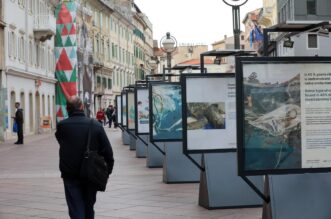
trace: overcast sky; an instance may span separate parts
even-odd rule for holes
[[[168,31],[177,39],[178,43],[203,43],[209,45],[214,42],[223,39],[224,35],[233,36],[232,15],[232,11],[231,7],[226,5],[222,0],[134,0],[142,12],[146,14],[153,25],[153,38],[159,41]],[[240,19],[242,21],[247,12],[257,9],[262,7],[262,0],[249,0],[246,4],[240,8],[241,15]],[[244,26],[242,25],[241,29],[243,30]]]

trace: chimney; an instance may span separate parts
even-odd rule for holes
[[[224,35],[224,39],[227,39],[227,35]]]

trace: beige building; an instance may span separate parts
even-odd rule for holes
[[[87,105],[92,106],[90,110],[93,115],[99,108],[105,108],[110,104],[114,104],[115,96],[120,94],[123,87],[134,84],[136,79],[140,78],[151,71],[149,67],[146,63],[150,58],[153,53],[152,26],[146,15],[142,13],[132,0],[81,0],[78,15],[78,21],[82,31],[78,35],[82,40],[78,49],[81,53],[78,61],[81,67],[80,76],[80,94],[86,101]],[[90,79],[86,81],[86,75],[91,75]],[[84,85],[89,88],[85,90]],[[83,23],[86,25],[82,28]]]
[[[234,48],[234,38],[233,36],[229,37],[226,35],[224,35],[224,38],[222,40],[212,43],[212,46],[213,50],[233,50]],[[240,37],[240,49],[245,50],[243,49],[247,49],[247,46],[245,40],[245,32],[241,32]]]
[[[212,45],[212,49],[215,50],[234,50],[234,38],[233,36],[229,37],[226,34],[223,39],[219,41],[214,42]],[[216,58],[215,63],[219,62],[219,63],[222,67],[222,72],[233,72],[234,67],[235,63],[234,64],[235,61],[233,57],[221,57],[220,59]],[[246,42],[245,37],[245,32],[241,32],[240,37],[240,46],[241,50],[245,50],[250,48],[249,47]]]
[[[183,43],[184,44],[179,44],[176,49],[172,54],[171,65],[173,67],[181,63],[192,60],[200,59],[200,54],[208,51],[208,45],[185,44]],[[166,53],[164,52],[159,48],[154,48],[154,51],[155,55],[159,57],[159,70],[158,68],[159,73],[162,73],[167,66],[167,64]],[[171,71],[174,73],[179,73],[179,71]],[[165,70],[166,74],[169,70]]]
[[[269,27],[277,24],[278,23],[277,4],[277,0],[263,0],[263,7],[259,17],[259,24],[265,26],[265,27]]]
[[[152,44],[153,46],[152,35],[152,25],[148,19],[147,16],[142,13],[139,8],[135,3],[134,6],[134,12],[133,21],[135,28],[133,32],[134,34],[134,50],[135,64],[134,68],[135,76],[136,80],[143,80],[146,74],[150,74],[151,70],[147,62],[150,58],[153,51]]]

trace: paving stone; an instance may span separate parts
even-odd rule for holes
[[[191,218],[214,219],[218,218],[227,219],[260,219],[262,212],[261,208],[245,209],[207,210],[198,205],[199,184],[163,184],[162,179],[162,168],[146,168],[146,159],[135,159],[135,151],[130,151],[128,146],[121,145],[121,132],[107,129],[106,130],[114,150],[115,164],[114,171],[110,178],[106,192],[98,193],[95,207],[96,219],[141,219],[156,219],[184,219]],[[9,219],[52,218],[56,219],[69,218],[64,195],[63,183],[58,168],[58,145],[53,134],[31,136],[27,137],[24,145],[17,146],[10,142],[0,145],[0,219]]]

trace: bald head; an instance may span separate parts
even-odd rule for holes
[[[79,111],[83,110],[83,104],[81,99],[77,96],[71,96],[67,101],[67,110],[69,114],[70,114],[76,111]]]

